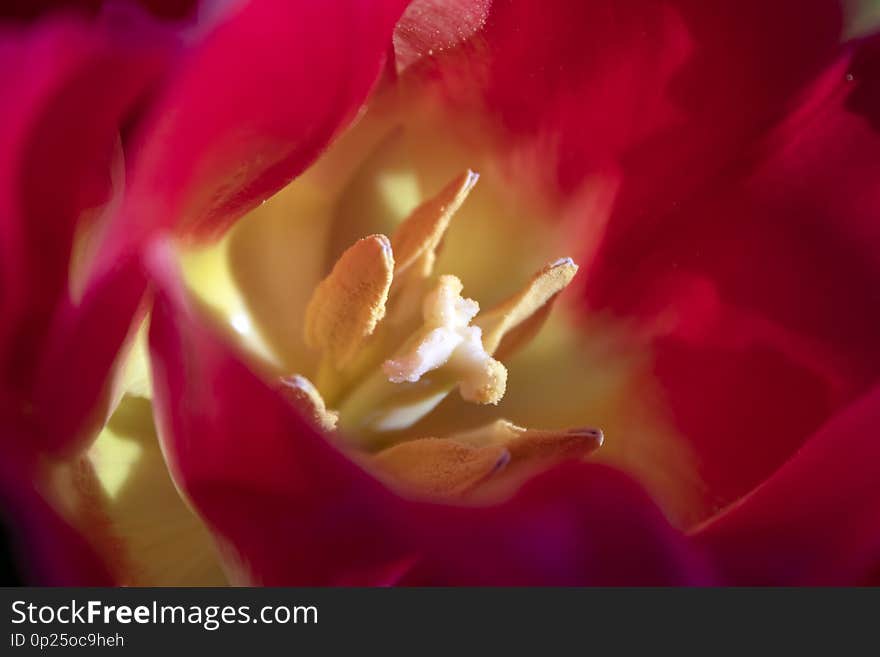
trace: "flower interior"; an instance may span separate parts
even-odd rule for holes
[[[601,445],[602,432],[593,428],[558,431],[528,430],[501,418],[482,427],[447,436],[428,436],[402,441],[400,436],[455,392],[467,403],[497,406],[508,386],[508,370],[496,356],[510,356],[535,337],[557,297],[574,278],[578,267],[570,257],[547,264],[508,299],[483,312],[478,302],[465,296],[462,282],[456,275],[436,272],[437,254],[449,225],[479,178],[475,172],[466,171],[447,184],[437,195],[418,206],[389,237],[379,234],[363,237],[345,250],[312,294],[304,315],[305,344],[320,354],[314,373],[298,373],[280,378],[280,389],[315,425],[368,452],[398,444],[378,454],[379,469],[412,491],[434,495],[461,494],[506,470],[511,462],[584,454]]]
[[[582,320],[566,306],[563,292],[584,275],[566,251],[571,239],[554,225],[554,210],[541,205],[533,189],[509,187],[510,173],[461,134],[444,133],[450,123],[393,99],[381,98],[304,175],[243,218],[217,243],[197,248],[181,243],[177,248],[187,286],[199,304],[243,351],[251,366],[330,441],[399,494],[424,499],[483,505],[511,495],[526,478],[560,460],[585,458],[609,462],[637,474],[660,499],[673,522],[684,524],[693,512],[696,486],[687,452],[656,410],[646,369],[648,356],[622,344],[627,332],[603,317]],[[143,329],[127,362],[122,402],[89,453],[115,531],[128,542],[126,571],[138,573],[131,581],[151,584],[221,582],[215,550],[202,525],[177,498],[178,493],[163,467],[150,414],[151,385]],[[588,197],[601,215],[603,188],[599,180]],[[182,544],[193,559],[180,564],[171,551]],[[144,493],[168,500],[158,508],[144,504]],[[482,180],[469,166],[483,170]]]

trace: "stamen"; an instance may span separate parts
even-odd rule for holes
[[[306,344],[325,350],[316,381],[326,400],[339,410],[341,430],[353,439],[374,440],[373,435],[407,428],[428,414],[456,387],[464,400],[481,404],[497,404],[505,394],[508,371],[493,354],[509,353],[527,343],[536,334],[559,292],[569,284],[578,268],[569,257],[552,263],[537,273],[524,289],[480,318],[478,302],[461,296],[463,285],[456,276],[446,275],[430,283],[437,250],[453,217],[475,184],[479,176],[468,169],[432,198],[421,205],[401,224],[390,241],[380,234],[366,237],[344,252],[328,277],[318,285],[306,311]]]
[[[308,379],[300,375],[295,375],[280,379],[281,390],[284,394],[297,408],[302,414],[311,420],[320,428],[328,432],[335,431],[338,420],[338,413],[327,409],[323,399],[318,391]]]
[[[437,497],[484,496],[488,498],[508,491],[529,474],[554,462],[583,457],[602,444],[602,433],[599,429],[581,428],[558,431],[526,429],[505,420],[499,420],[487,425],[442,439],[426,438],[401,443],[378,453],[367,462],[392,484],[409,493]]]
[[[534,276],[530,282],[519,292],[475,321],[483,330],[483,344],[488,353],[493,354],[503,346],[504,353],[509,353],[530,340],[540,328],[544,321],[556,296],[570,283],[578,270],[578,267],[571,258],[563,258],[546,266]]]
[[[499,419],[489,424],[467,431],[454,434],[449,439],[477,447],[493,445],[506,447],[514,460],[543,458],[547,457],[558,458],[566,458],[585,455],[601,446],[604,440],[604,433],[598,428],[574,428],[562,430],[550,430],[530,429],[518,426],[504,419]]]
[[[461,495],[470,491],[504,467],[510,459],[510,455],[505,448],[498,446],[475,447],[444,439],[426,438],[399,444],[376,454],[370,462],[393,484],[412,494],[445,497]]]
[[[604,438],[601,430],[592,428],[576,428],[558,431],[529,429],[518,426],[502,419],[470,431],[454,434],[448,439],[477,448],[502,447],[510,453],[510,462],[501,474],[480,487],[479,493],[489,497],[508,490],[537,470],[544,469],[560,461],[583,458],[602,445]]]
[[[424,327],[393,357],[383,363],[383,370],[392,383],[417,382],[425,374],[448,364],[451,372],[458,381],[461,395],[467,401],[484,404],[497,404],[503,396],[506,386],[507,372],[503,365],[491,357],[483,348],[481,329],[469,325],[480,309],[475,301],[461,297],[463,286],[457,276],[441,276],[437,285],[425,298],[423,304]]]
[[[438,194],[421,205],[399,226],[392,237],[391,242],[397,262],[395,270],[395,290],[402,285],[409,270],[416,276],[427,277],[432,273],[436,251],[454,215],[461,206],[480,177],[477,173],[467,170],[452,181]]]
[[[305,322],[305,341],[309,347],[322,349],[335,367],[341,368],[355,355],[365,338],[371,335],[384,315],[394,267],[394,259],[388,238],[382,235],[373,235],[360,240],[343,253],[331,272],[316,288],[306,309]]]

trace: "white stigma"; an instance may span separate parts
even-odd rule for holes
[[[503,394],[506,382],[506,369],[486,352],[483,345],[481,328],[469,325],[480,310],[477,301],[461,297],[462,285],[456,276],[441,276],[436,287],[424,297],[422,308],[424,327],[395,356],[383,363],[383,371],[392,383],[417,382],[427,373],[447,365],[460,385],[460,393],[465,400],[480,403],[496,403]]]

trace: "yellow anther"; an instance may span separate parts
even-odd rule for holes
[[[376,454],[371,461],[380,474],[408,493],[436,497],[456,496],[469,492],[505,466],[511,457],[505,448],[497,446],[475,447],[444,439],[426,438],[399,444]]]
[[[530,429],[518,426],[504,419],[499,419],[489,424],[467,431],[454,434],[449,439],[476,447],[495,446],[503,446],[511,453],[511,457],[515,460],[525,459],[562,458],[585,455],[601,446],[604,439],[602,431],[594,428],[573,428],[561,430],[552,430]]]
[[[554,299],[572,280],[577,271],[578,267],[571,258],[564,258],[546,266],[534,276],[530,282],[520,291],[501,304],[480,316],[474,323],[483,329],[483,345],[488,353],[493,354],[498,351],[505,337],[512,347],[515,342],[517,347],[531,339],[540,327]],[[505,352],[509,353],[512,348],[505,346]]]
[[[399,287],[408,273],[421,278],[429,276],[432,272],[436,251],[454,215],[461,206],[480,176],[469,169],[457,177],[435,196],[416,208],[394,233],[391,240],[397,262],[395,270],[395,288]]]
[[[372,334],[380,320],[384,317],[386,304],[394,270],[394,259],[389,241],[384,235],[373,235],[360,240],[342,254],[328,277],[317,286],[307,306],[305,318],[305,338],[307,346],[324,350],[335,367],[341,368],[354,356],[366,337]]]
[[[280,382],[282,392],[296,407],[303,415],[312,421],[320,428],[327,432],[335,430],[338,420],[338,414],[327,409],[323,399],[318,391],[308,379],[300,375],[294,375],[289,377],[282,378]]]

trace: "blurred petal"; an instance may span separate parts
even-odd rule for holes
[[[120,352],[134,336],[134,320],[143,316],[141,299],[146,287],[146,280],[137,260],[129,259],[93,282],[78,305],[68,299],[57,309],[48,335],[36,362],[33,401],[36,420],[46,441],[44,447],[51,451],[70,453],[94,437],[107,418],[109,406],[114,393],[115,367],[121,357]]]
[[[225,21],[193,49],[179,74],[173,79],[153,111],[148,126],[139,136],[140,149],[134,166],[135,178],[125,216],[143,230],[174,226],[203,235],[220,233],[230,222],[276,192],[313,161],[339,129],[354,116],[377,77],[397,19],[407,0],[384,0],[380,3],[357,0],[319,4],[302,0],[252,1],[230,12]]]
[[[742,495],[775,470],[826,419],[869,385],[880,371],[880,352],[875,345],[880,331],[880,305],[871,302],[880,283],[880,233],[877,221],[880,135],[876,128],[880,107],[875,101],[880,80],[880,63],[875,42],[860,43],[854,60],[845,58],[829,68],[805,94],[798,108],[761,141],[744,165],[719,178],[707,191],[667,214],[658,230],[647,229],[625,242],[605,243],[604,258],[589,275],[588,299],[593,307],[638,317],[648,337],[654,338],[655,370],[679,431],[694,443],[715,503],[723,505]]]
[[[5,0],[0,10],[0,16],[4,19],[31,20],[52,12],[79,13],[88,17],[98,12],[101,8],[108,5],[112,8],[117,0]],[[180,19],[191,15],[195,10],[198,0],[132,0],[132,2],[138,4],[158,17],[174,19]]]
[[[3,248],[5,317],[11,319],[25,312],[40,315],[65,291],[74,232],[83,212],[102,205],[109,196],[111,163],[120,125],[136,100],[161,71],[163,52],[137,40],[137,34],[113,35],[74,21],[45,23],[31,31],[10,32],[4,42],[2,79],[9,98],[2,108],[3,176]]]
[[[696,532],[695,540],[712,554],[715,562],[728,581],[738,584],[807,585],[827,584],[850,585],[864,583],[880,569],[880,485],[877,475],[877,465],[880,460],[880,443],[877,439],[877,428],[880,423],[880,388],[876,387],[827,423],[778,471],[756,489]]]
[[[0,17],[5,20],[31,20],[48,13],[62,11],[69,14],[74,12],[86,15],[96,12],[104,0],[7,0],[0,8]]]
[[[430,516],[422,523],[420,539],[428,549],[425,559],[413,566],[400,583],[408,585],[673,585],[696,585],[712,581],[699,555],[688,549],[676,532],[672,530],[642,490],[621,473],[602,466],[573,463],[558,467],[532,479],[508,502],[488,508],[432,507]]]
[[[152,44],[137,33],[113,34],[99,27],[61,20],[43,23],[29,31],[9,32],[3,43],[2,85],[9,97],[2,107],[0,187],[0,268],[3,272],[0,299],[4,320],[0,328],[2,382],[10,416],[21,416],[44,431],[33,432],[42,448],[53,450],[70,448],[101,412],[96,407],[143,290],[144,281],[122,262],[112,262],[100,276],[88,280],[83,298],[74,300],[70,278],[75,234],[91,225],[96,209],[104,205],[110,195],[112,161],[118,150],[118,132],[148,87],[164,69],[165,46]],[[96,348],[91,353],[83,350],[82,340]],[[89,271],[89,263],[76,263],[78,269]]]

